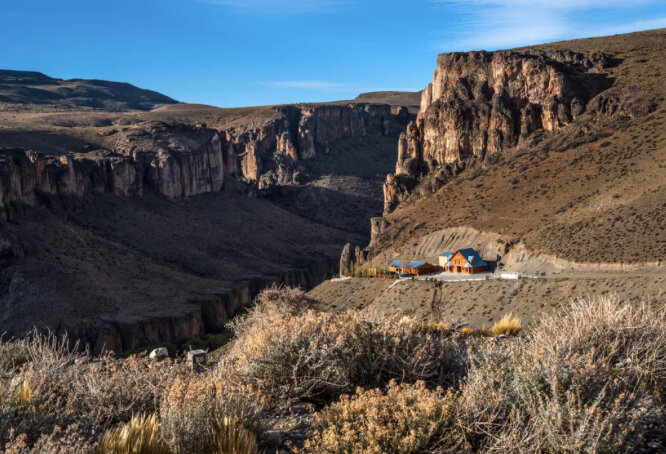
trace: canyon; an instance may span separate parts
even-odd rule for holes
[[[393,160],[397,139],[412,116],[405,107],[349,101],[331,105],[278,106],[240,112],[204,107],[206,115],[213,113],[224,122],[207,126],[197,106],[169,104],[150,111],[78,110],[65,106],[30,105],[17,117],[14,104],[6,108],[0,140],[0,206],[3,216],[0,228],[0,255],[2,259],[2,329],[10,335],[21,335],[33,327],[67,333],[90,344],[95,352],[107,349],[118,352],[216,331],[261,289],[273,283],[311,287],[334,273],[338,250],[346,241],[370,238],[366,219],[381,212],[381,181]],[[365,160],[374,164],[370,169],[355,165]],[[335,210],[324,209],[332,199]]]
[[[262,288],[275,283],[312,287],[338,273],[349,274],[368,268],[381,268],[394,258],[435,260],[442,250],[474,246],[486,257],[497,257],[512,271],[558,276],[584,272],[589,280],[525,284],[517,294],[511,284],[490,284],[488,294],[521,295],[582,292],[591,289],[602,272],[606,290],[620,289],[624,280],[618,273],[631,272],[631,298],[650,281],[657,293],[663,286],[663,259],[666,254],[665,105],[665,30],[565,42],[501,51],[440,54],[432,82],[419,93],[379,92],[364,94],[351,101],[228,109],[166,101],[147,107],[82,107],[65,98],[45,104],[0,98],[0,245],[1,329],[20,336],[33,327],[71,333],[99,350],[126,351],[157,343],[216,331]],[[405,289],[360,281],[344,282],[313,289],[325,310],[334,310],[335,301],[381,309],[385,304],[399,305]],[[487,322],[471,299],[448,283],[446,288],[461,299],[451,314]],[[425,319],[432,314],[423,308],[433,293],[430,284],[415,284],[411,307]],[[530,318],[533,306],[517,306],[505,296],[501,303]],[[483,294],[485,283],[465,286]],[[378,287],[363,297],[364,285]]]

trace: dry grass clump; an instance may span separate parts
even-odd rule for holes
[[[511,313],[505,315],[496,323],[492,326],[491,330],[494,335],[497,336],[503,335],[514,336],[518,335],[522,329],[521,319]]]
[[[216,420],[213,430],[213,449],[205,452],[212,454],[257,454],[259,451],[256,437],[241,424],[238,419],[226,417],[225,418]]]
[[[392,379],[408,382],[423,380],[433,385],[452,384],[464,371],[463,354],[457,346],[439,331],[425,333],[420,323],[408,319],[378,318],[355,311],[333,314],[323,313],[310,310],[294,314],[290,307],[260,304],[246,316],[234,324],[236,338],[231,345],[228,356],[219,366],[225,370],[235,366],[237,373],[266,393],[324,404],[344,393],[351,393],[358,387],[383,387]]]
[[[268,398],[250,387],[235,380],[222,380],[211,374],[202,374],[194,376],[178,378],[164,394],[160,406],[161,429],[164,437],[172,448],[174,454],[189,454],[218,452],[225,443],[237,444],[251,446],[247,440],[255,440],[251,432],[260,430],[260,417],[268,403]]]
[[[209,442],[205,444],[191,445],[185,450],[178,450],[179,447],[167,442],[161,435],[160,422],[156,414],[146,415],[139,414],[132,417],[130,421],[107,431],[104,435],[95,452],[97,454],[172,454],[180,452],[185,452],[189,454],[258,454],[258,446],[256,438],[235,418],[225,417],[214,420],[196,421],[202,424],[199,434]]]
[[[647,301],[635,304],[626,303],[613,296],[590,299],[580,299],[563,308],[563,315],[555,316],[545,316],[535,329],[533,341],[535,348],[556,354],[562,359],[576,354],[590,355],[595,363],[602,364],[621,370],[623,374],[641,385],[666,383],[666,306],[653,304]]]
[[[663,419],[664,415],[660,408],[658,390],[653,393],[649,387],[636,388],[637,385],[659,381],[663,386],[662,359],[666,348],[666,321],[662,311],[646,304],[636,307],[613,298],[598,298],[577,302],[561,317],[546,317],[536,326],[533,338],[517,342],[509,346],[482,350],[477,353],[461,390],[458,420],[471,446],[480,452],[539,452],[560,453],[583,452],[627,452],[637,448],[646,426]]]
[[[165,441],[160,438],[158,418],[155,414],[149,415],[143,415],[139,414],[132,417],[129,422],[123,424],[106,432],[95,454],[170,454],[169,448]]]
[[[494,335],[492,331],[484,327],[476,329],[472,328],[468,326],[463,326],[459,331],[461,335],[469,337],[491,337]]]
[[[359,388],[353,397],[343,395],[341,399],[318,414],[316,420],[317,431],[313,438],[307,442],[305,448],[306,452],[321,453],[360,453],[377,454],[441,452],[446,448],[450,449],[459,444],[459,438],[454,428],[454,413],[449,402],[453,400],[450,394],[444,394],[441,389],[431,390],[426,387],[424,381],[413,384],[398,384],[392,381],[385,393],[378,389],[364,390]]]
[[[425,332],[432,333],[448,332],[450,329],[448,325],[442,322],[438,322],[434,323],[424,323],[422,324],[422,328]]]

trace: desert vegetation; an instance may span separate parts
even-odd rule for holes
[[[659,445],[666,422],[663,402],[666,395],[666,311],[661,300],[631,305],[613,297],[590,298],[566,304],[557,316],[547,316],[528,330],[521,330],[520,321],[508,315],[482,337],[438,322],[429,325],[409,318],[388,317],[362,311],[327,313],[314,310],[306,294],[296,288],[271,288],[260,294],[252,308],[228,325],[234,334],[233,341],[211,354],[212,362],[202,371],[191,371],[181,359],[150,360],[143,354],[120,359],[107,354],[96,358],[68,338],[34,332],[25,339],[0,342],[0,445],[7,453],[257,453],[261,452],[350,453],[544,452],[553,453],[638,451]]]

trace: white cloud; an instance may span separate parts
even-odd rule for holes
[[[622,24],[603,25],[587,22],[583,24],[576,22],[576,14],[584,11],[593,13],[612,8],[620,9],[655,3],[658,0],[634,0],[630,2],[618,0],[437,0],[431,0],[436,4],[442,5],[444,11],[455,11],[462,20],[454,37],[438,44],[438,49],[444,51],[491,50],[517,47],[545,42],[591,36],[598,36],[642,30],[666,26],[665,18],[658,18],[647,21],[632,21]]]
[[[350,89],[352,86],[348,84],[317,80],[293,80],[291,81],[282,81],[268,82],[261,84],[263,85],[284,88],[291,88],[312,90],[335,91]]]

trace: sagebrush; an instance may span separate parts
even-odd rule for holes
[[[651,430],[666,426],[664,407],[666,376],[666,312],[662,301],[632,304],[610,297],[577,300],[526,330],[510,317],[503,321],[501,334],[524,334],[518,337],[488,337],[489,331],[451,329],[442,323],[424,324],[408,317],[384,317],[353,310],[334,314],[316,311],[303,291],[290,288],[272,288],[262,293],[247,313],[229,324],[235,336],[231,343],[212,355],[215,364],[195,373],[180,360],[151,361],[143,355],[120,359],[108,354],[95,357],[68,338],[34,332],[24,340],[0,340],[0,448],[10,454],[121,452],[218,453],[292,452],[333,453],[434,453],[457,452],[502,453],[603,453],[630,452],[644,448]],[[143,448],[127,452],[129,444]]]

